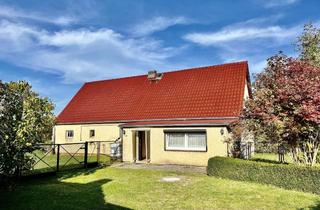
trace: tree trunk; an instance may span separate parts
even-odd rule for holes
[[[297,146],[291,145],[290,144],[291,156],[291,157],[294,163],[299,164],[298,157],[298,150]]]
[[[319,148],[319,144],[316,143],[315,148],[314,146],[313,152],[311,164],[311,166],[314,166],[316,164],[317,156]]]
[[[317,156],[319,148],[319,143],[314,139],[310,139],[310,140],[304,143],[303,144],[303,151],[305,164],[309,166],[314,166],[316,164]]]

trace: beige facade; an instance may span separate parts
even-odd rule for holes
[[[149,134],[150,144],[148,154],[149,152],[150,159],[147,161],[154,164],[176,164],[189,165],[206,166],[209,158],[215,156],[227,156],[227,144],[223,142],[228,135],[229,135],[226,127],[202,127],[196,128],[188,127],[178,128],[132,128],[124,129],[125,133],[123,136],[123,161],[130,162],[135,162],[137,158],[135,157],[135,153],[136,148],[135,143],[136,139],[134,138],[137,131],[147,131]],[[164,130],[168,131],[171,130],[175,131],[179,130],[187,132],[190,130],[194,131],[197,130],[202,130],[206,131],[207,151],[172,151],[166,150],[165,145],[165,135]],[[223,136],[221,133],[221,128],[223,131]]]
[[[54,129],[54,139],[55,143],[75,143],[89,141],[113,141],[120,137],[120,131],[119,124],[86,124],[80,125],[76,124],[78,125],[56,125]],[[73,137],[69,138],[66,133],[69,130],[73,131]],[[95,134],[94,137],[90,137],[90,130],[94,130]]]
[[[217,127],[152,127],[130,128],[125,128],[121,131],[119,124],[89,124],[87,125],[55,125],[55,143],[75,143],[89,141],[111,141],[121,137],[121,132],[123,133],[122,138],[122,145],[123,150],[122,154],[124,162],[134,162],[138,161],[137,155],[139,151],[137,144],[137,132],[141,131],[145,133],[146,145],[144,148],[144,152],[146,156],[145,160],[142,162],[156,164],[176,164],[189,165],[206,166],[209,158],[215,156],[227,156],[227,144],[223,141],[228,137],[229,133],[225,126]],[[165,143],[165,131],[195,131],[200,130],[206,132],[206,151],[172,151],[166,150]],[[71,130],[73,131],[73,137],[68,139],[66,132]],[[90,138],[90,130],[95,130],[95,136]]]

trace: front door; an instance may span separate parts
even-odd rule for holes
[[[138,160],[141,161],[146,159],[146,138],[145,131],[138,131]]]
[[[150,132],[148,131],[135,131],[133,137],[133,150],[134,160],[139,161],[149,161],[150,157],[150,140],[149,136]]]

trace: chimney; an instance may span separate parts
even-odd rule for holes
[[[154,80],[155,79],[157,75],[157,71],[155,70],[150,70],[152,71],[148,71],[148,76],[147,76],[149,80]]]
[[[162,78],[163,74],[161,73],[157,73],[157,71],[155,70],[150,70],[149,72],[148,70],[148,74],[147,76],[148,80],[152,81],[159,80]]]

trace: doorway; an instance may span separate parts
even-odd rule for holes
[[[146,136],[144,131],[138,131],[138,155],[137,159],[140,161],[142,161],[146,159],[146,138],[145,138]]]
[[[137,162],[149,162],[150,158],[150,146],[149,131],[135,131],[135,138],[133,139],[134,143],[133,145],[134,153],[134,160]]]

